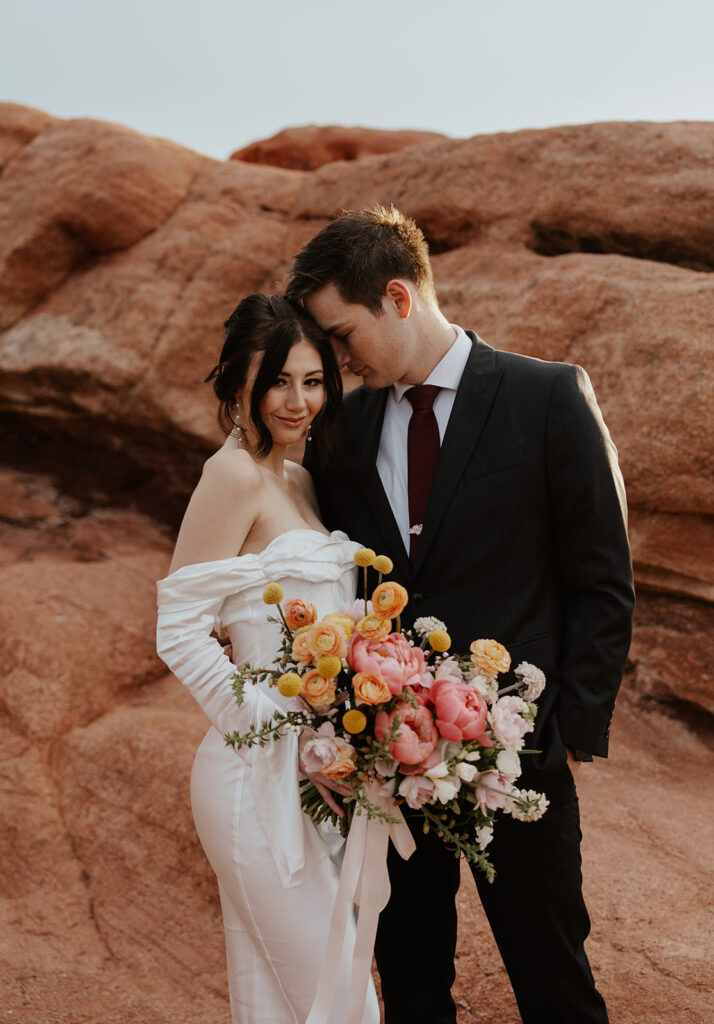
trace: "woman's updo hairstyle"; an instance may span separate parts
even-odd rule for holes
[[[232,414],[236,404],[236,395],[245,386],[254,354],[262,353],[250,398],[250,418],[258,433],[259,438],[255,454],[263,458],[271,451],[273,444],[271,433],[261,417],[259,406],[264,396],[277,381],[292,347],[303,339],[315,347],[321,359],[326,399],[322,408],[312,423],[311,434],[318,460],[322,468],[326,464],[341,409],[342,380],[330,341],[320,328],[303,310],[281,295],[253,294],[243,299],[225,322],[225,339],[219,361],[205,381],[211,381],[219,403],[218,422],[227,435],[237,426]]]

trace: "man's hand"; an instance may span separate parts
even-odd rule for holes
[[[308,773],[307,776],[316,787],[318,791],[323,798],[339,817],[344,817],[345,811],[338,802],[334,799],[333,792],[343,796],[349,796],[351,792],[349,788],[345,786],[328,779],[319,773]]]

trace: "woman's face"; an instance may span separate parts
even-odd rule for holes
[[[324,374],[320,354],[312,344],[303,339],[291,347],[285,363],[274,385],[264,395],[259,406],[260,413],[276,445],[290,445],[301,439],[306,432],[309,425],[320,410],[325,400]],[[256,355],[247,384],[238,397],[242,424],[249,422],[250,392],[257,372],[260,355]]]

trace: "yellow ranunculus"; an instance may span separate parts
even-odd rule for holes
[[[289,672],[280,676],[277,683],[277,687],[280,694],[285,697],[295,697],[301,692],[302,686],[302,681],[299,675],[294,672]]]
[[[373,642],[379,642],[385,639],[390,633],[392,629],[392,623],[390,619],[384,618],[375,614],[371,614],[364,617],[357,623],[356,628],[357,632],[367,640]]]
[[[266,587],[263,593],[263,602],[269,605],[277,605],[283,600],[283,590],[279,583],[269,583]]]
[[[341,627],[345,632],[347,638],[349,638],[354,629],[355,622],[350,616],[339,613],[328,613],[323,617],[324,619],[335,623]]]
[[[341,659],[333,655],[322,655],[316,662],[316,669],[321,676],[326,679],[332,679],[339,675],[342,665]]]
[[[367,719],[364,713],[356,709],[348,710],[343,716],[342,721],[343,726],[349,734],[356,735],[362,732],[366,727],[367,723]]]
[[[444,630],[434,630],[429,636],[429,643],[432,649],[438,653],[442,653],[448,650],[451,644],[451,639],[448,633]]]
[[[372,566],[376,557],[374,550],[367,548],[361,548],[354,554],[354,560],[357,565],[364,568]]]
[[[475,666],[485,675],[490,678],[495,678],[498,674],[507,672],[511,663],[511,658],[506,648],[495,640],[487,639],[480,639],[475,641],[470,645],[471,659]]]

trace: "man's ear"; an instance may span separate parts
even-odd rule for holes
[[[409,316],[412,308],[413,302],[411,291],[408,282],[396,278],[388,281],[385,291],[385,302],[394,308],[400,318],[406,320]]]

